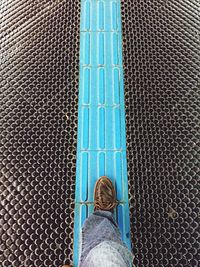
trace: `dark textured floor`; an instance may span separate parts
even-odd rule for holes
[[[73,246],[73,207],[74,193],[78,95],[79,31],[80,4],[78,0],[42,1],[7,0],[0,1],[1,19],[0,117],[0,267],[47,267],[52,266],[59,267],[72,260]],[[200,57],[199,31],[200,25],[200,5],[198,1],[176,0],[152,0],[122,1],[123,42],[124,56],[127,135],[130,203],[134,261],[137,267],[163,266],[172,267],[198,267],[199,241],[200,198],[199,188],[200,166],[200,89],[199,85]]]
[[[14,0],[10,1],[2,1],[0,6],[2,14],[1,25],[2,29],[1,42],[1,68],[0,73],[1,77],[0,118],[0,153],[1,157],[0,170],[0,215],[0,234],[1,238],[0,249],[0,267],[7,267],[47,267],[52,266],[59,267],[69,259],[72,260],[73,244],[73,204],[75,185],[75,168],[77,117],[79,49],[79,23],[80,5],[78,0],[70,0],[51,1]]]
[[[195,267],[199,266],[198,256],[200,255],[200,189],[199,185],[200,179],[200,82],[200,40],[199,36],[200,24],[200,1],[175,0],[167,1],[154,0],[148,1],[143,0],[135,1],[122,1],[125,82],[127,135],[129,178],[131,222],[132,229],[133,249],[135,256],[134,264],[138,267],[156,266],[171,267],[184,267],[188,266]]]

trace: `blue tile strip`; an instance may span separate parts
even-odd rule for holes
[[[124,242],[131,248],[130,235],[130,226],[128,196],[128,188],[126,150],[125,115],[124,98],[123,70],[122,61],[122,44],[121,21],[120,0],[81,0],[81,22],[80,45],[80,66],[78,132],[77,157],[76,182],[75,214],[74,237],[74,267],[78,267],[78,260],[80,255],[81,243],[81,228],[85,219],[93,212],[93,191],[96,180],[101,176],[106,175],[112,180],[115,186],[117,194],[117,198],[120,202],[115,213],[116,219],[119,225]]]

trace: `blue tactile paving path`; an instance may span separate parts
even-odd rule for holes
[[[117,198],[120,202],[115,215],[119,225],[123,239],[129,248],[131,247],[130,236],[130,227],[128,197],[128,189],[126,151],[125,117],[124,96],[123,74],[122,57],[122,44],[121,21],[120,0],[107,0],[103,1],[89,0],[81,0],[81,22],[80,45],[80,67],[79,90],[78,140],[77,151],[76,197],[75,202],[74,249],[74,266],[78,266],[78,261],[80,254],[80,244],[81,228],[84,221],[93,211],[93,191],[96,180],[101,176],[105,175],[109,177],[115,185],[117,194]]]

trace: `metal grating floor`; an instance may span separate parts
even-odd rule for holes
[[[2,15],[1,19],[0,120],[0,233],[1,237],[0,248],[0,266],[5,267],[39,267],[52,266],[59,267],[72,260],[73,246],[73,214],[74,204],[78,97],[79,34],[80,4],[78,0],[46,1],[0,0],[0,8]],[[135,256],[135,265],[141,267],[159,266],[175,267],[198,266],[199,242],[200,231],[199,227],[200,205],[199,183],[200,127],[200,93],[199,80],[200,66],[199,62],[200,50],[199,36],[200,20],[199,16],[200,5],[198,0],[150,0],[127,1],[121,0],[122,13],[127,137],[128,166],[129,170],[129,188],[133,249]]]
[[[0,168],[0,234],[1,238],[0,247],[0,267],[24,267],[28,266],[47,267],[52,266],[59,267],[68,262],[67,258],[72,261],[73,245],[73,218],[75,183],[76,149],[78,96],[79,36],[80,5],[78,0],[69,0],[51,1],[14,0],[10,1],[0,1],[0,7],[2,15],[1,22],[1,67],[0,74],[1,78],[0,119],[0,153],[1,157]]]
[[[200,252],[200,193],[199,189],[200,171],[200,86],[199,82],[200,74],[200,41],[199,37],[200,23],[200,1],[174,0],[167,1],[155,0],[148,1],[144,0],[134,1],[122,1],[122,14],[124,50],[125,86],[127,141],[129,175],[130,209],[132,228],[133,250],[135,257],[135,266],[144,267],[151,266],[184,267],[188,266],[195,267],[199,265],[198,256]]]

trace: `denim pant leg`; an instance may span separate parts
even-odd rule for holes
[[[79,265],[80,267],[82,262],[83,263],[89,252],[95,247],[101,243],[105,241],[110,241],[111,243],[114,242],[124,247],[126,247],[122,240],[121,239],[121,235],[118,226],[115,221],[112,213],[108,211],[96,211],[88,218],[87,218],[83,226],[82,231],[82,244],[81,255]]]

